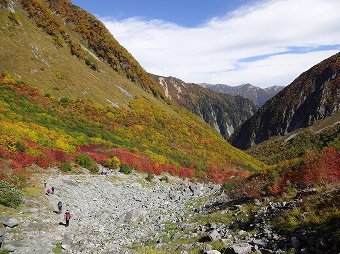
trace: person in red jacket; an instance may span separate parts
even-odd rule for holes
[[[70,212],[67,210],[65,213],[65,219],[66,223],[65,226],[68,227],[69,226],[69,222],[71,217]]]

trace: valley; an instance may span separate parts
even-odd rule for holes
[[[259,78],[263,68],[267,68],[274,62],[267,62],[289,53],[295,57],[329,47],[272,47],[282,50],[276,54],[265,54],[267,47],[255,50],[259,55],[239,58],[239,62],[232,62],[234,48],[222,53],[225,46],[216,41],[218,48],[210,48],[213,43],[201,43],[200,39],[191,45],[180,45],[170,57],[177,64],[185,56],[190,47],[206,47],[200,51],[204,76],[213,79],[226,74],[235,79],[235,73],[253,65],[255,77],[249,74],[242,78],[249,80],[236,87],[190,83],[175,77],[151,74],[136,59],[116,38],[115,33],[131,33],[116,25],[121,22],[132,29],[141,26],[142,19],[111,20],[107,17],[92,14],[66,0],[0,0],[0,254],[18,253],[57,254],[99,253],[126,254],[263,254],[271,253],[292,254],[340,254],[340,75],[340,52],[336,53],[311,67],[299,75],[290,85],[262,88],[246,83]],[[146,22],[145,33],[150,37],[145,43],[142,34],[134,45],[152,47],[153,34],[159,27],[172,34],[179,29],[183,35],[204,31],[223,20],[216,18],[190,28],[153,20]],[[204,57],[206,53],[217,55],[217,61],[208,62]],[[71,214],[70,225],[66,228],[65,219],[67,209]],[[163,42],[155,51],[161,55],[167,44]],[[227,57],[231,57],[221,71],[217,66]],[[233,15],[224,17],[229,22],[239,17],[232,11]],[[280,63],[281,68],[293,69],[288,62]],[[62,202],[62,213],[57,212],[58,201]],[[125,4],[115,2],[114,11]],[[164,70],[161,63],[151,70]],[[193,66],[189,65],[182,69],[183,74]],[[237,42],[241,49],[245,42]],[[155,55],[150,54],[150,64]],[[173,66],[166,66],[169,73]],[[53,195],[47,191],[53,187]]]

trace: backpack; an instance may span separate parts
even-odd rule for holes
[[[67,220],[69,220],[71,216],[70,213],[66,213],[65,216]]]

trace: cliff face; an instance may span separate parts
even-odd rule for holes
[[[252,101],[256,106],[260,107],[265,104],[268,100],[274,96],[284,88],[283,86],[273,86],[266,88],[262,88],[254,86],[250,84],[245,84],[238,86],[230,86],[222,84],[211,85],[209,84],[203,84],[203,86],[212,90],[216,92],[237,96],[237,95],[248,99]]]
[[[287,87],[270,100],[262,107],[236,131],[230,140],[233,145],[242,149],[246,149],[253,145],[269,139],[274,136],[286,134],[299,128],[303,128],[309,126],[317,121],[333,114],[340,108],[340,52],[316,65],[307,71],[303,73]]]
[[[229,138],[237,127],[241,125],[244,121],[254,114],[256,107],[250,100],[237,96],[230,96],[232,95],[218,93],[206,88],[200,86],[196,84],[186,83],[179,79],[172,77],[162,77],[153,75],[154,79],[159,83],[160,87],[164,90],[165,96],[199,116],[218,130],[225,139]]]

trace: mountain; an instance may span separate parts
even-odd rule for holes
[[[278,136],[253,146],[247,150],[248,153],[263,162],[269,165],[277,164],[287,160],[291,160],[303,157],[310,151],[320,151],[328,147],[333,147],[340,148],[340,111],[339,111],[324,119],[320,120],[308,127],[298,129],[283,136]]]
[[[201,84],[201,85],[214,91],[220,93],[228,94],[236,96],[237,95],[241,96],[250,100],[257,106],[260,107],[267,101],[274,96],[284,88],[283,86],[273,86],[266,88],[262,88],[254,86],[250,84],[245,84],[238,86],[230,86],[222,84],[209,84],[203,83],[205,84]]]
[[[92,15],[84,11],[67,0],[54,1],[50,0],[43,1],[33,0],[8,1],[3,0],[0,18],[1,25],[0,32],[1,36],[0,45],[0,68],[3,73],[11,73],[26,82],[42,88],[46,92],[60,97],[67,96],[73,98],[79,97],[88,98],[102,104],[112,103],[116,105],[123,105],[134,96],[139,94],[141,88],[156,97],[163,98],[162,92],[156,84],[127,50],[118,43],[101,22]]]
[[[321,62],[303,73],[288,86],[271,99],[262,107],[235,132],[231,139],[233,145],[240,148],[245,149],[269,139],[274,136],[283,135],[291,132],[299,128],[303,128],[308,126],[335,113],[340,107],[340,77],[339,73],[340,69],[340,53],[338,53]]]
[[[214,129],[198,117],[184,109],[170,103],[159,86],[128,52],[117,42],[100,21],[93,16],[66,0],[29,0],[11,1],[1,0],[0,17],[0,119],[0,148],[1,168],[24,168],[30,165],[37,164],[43,167],[60,165],[87,164],[91,169],[95,164],[91,159],[100,164],[111,165],[118,160],[123,164],[139,170],[157,174],[164,172],[191,178],[207,178],[211,176],[209,169],[222,170],[257,170],[265,166],[250,156],[234,148],[216,133]]]
[[[246,120],[255,113],[256,109],[252,102],[239,96],[234,96],[218,93],[211,90],[192,83],[186,83],[179,79],[172,77],[164,77],[153,75],[152,76],[159,84],[164,91],[166,97],[184,107],[199,116],[216,129],[225,139],[229,138],[236,128],[238,127]]]

